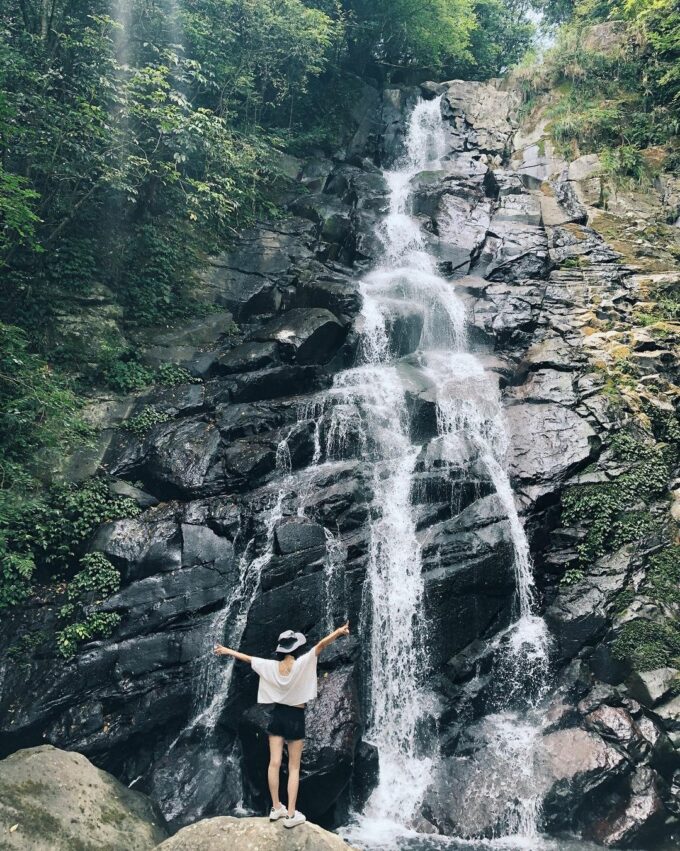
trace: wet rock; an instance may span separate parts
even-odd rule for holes
[[[306,522],[302,523],[293,521],[278,526],[275,532],[275,538],[278,552],[283,555],[307,549],[321,547],[325,549],[325,536],[323,527],[318,524]]]
[[[216,361],[213,370],[218,375],[228,375],[265,369],[279,365],[280,360],[278,349],[278,344],[274,341],[268,342],[247,342],[240,345],[219,356]]]
[[[379,755],[376,747],[364,741],[360,741],[356,749],[354,769],[352,777],[352,790],[353,798],[352,802],[355,808],[360,809],[364,806],[370,795],[379,782]]]
[[[623,707],[617,707],[603,704],[585,716],[584,723],[586,728],[595,732],[606,740],[614,742],[626,752],[632,760],[638,760],[648,751],[648,745],[642,736],[638,727],[627,710]]]
[[[220,446],[220,434],[213,424],[198,420],[183,420],[179,422],[170,422],[156,427],[146,441],[146,453],[140,475],[142,479],[147,480],[152,490],[161,495],[182,495],[187,497],[205,495],[219,492],[224,483],[219,454]]]
[[[546,609],[545,617],[557,640],[557,651],[564,658],[572,658],[584,645],[593,643],[604,631],[608,622],[608,608],[626,585],[631,558],[630,550],[624,547],[615,554],[601,559],[588,571],[588,575],[574,585],[563,589],[554,603]]]
[[[129,582],[162,572],[168,572],[180,567],[182,562],[182,544],[180,527],[176,522],[169,520],[160,520],[156,522],[151,517],[143,516],[138,518],[115,521],[102,525],[92,540],[91,547],[92,551],[100,551],[121,570],[123,582]]]
[[[606,847],[622,848],[636,846],[661,837],[665,819],[665,810],[655,774],[651,769],[643,767],[636,770],[629,781],[629,793],[617,807],[590,827],[587,834]]]
[[[323,308],[296,308],[271,321],[255,334],[255,339],[261,341],[276,341],[286,355],[300,364],[326,363],[337,350],[345,337],[346,330],[331,312]]]
[[[228,393],[233,403],[246,403],[277,399],[288,396],[296,396],[314,392],[330,384],[330,379],[322,375],[315,366],[289,364],[284,366],[260,370],[236,377]]]
[[[270,823],[267,818],[235,818],[222,816],[203,820],[184,828],[172,837],[158,846],[159,851],[222,851],[227,848],[237,851],[248,848],[256,848],[260,851],[320,851],[351,851],[350,847],[339,836],[328,832],[314,824],[308,823],[298,826],[293,830],[285,830],[278,822]]]
[[[251,229],[241,234],[236,249],[211,259],[204,275],[204,285],[208,291],[212,291],[214,301],[229,308],[237,320],[242,321],[253,316],[276,313],[281,306],[282,296],[276,282],[288,274],[294,261],[311,257],[311,252],[306,243],[312,239],[312,225],[299,219],[290,219],[276,229],[264,226]]]
[[[557,404],[544,403],[514,405],[507,410],[508,429],[511,436],[512,446],[509,459],[509,469],[513,477],[528,482],[545,482],[554,490],[558,482],[589,462],[594,457],[599,445],[599,440],[590,424],[568,408]]]
[[[659,704],[655,707],[655,713],[661,720],[671,739],[677,748],[680,743],[680,695]]]
[[[543,737],[539,753],[539,768],[546,793],[543,804],[544,819],[550,829],[567,829],[573,826],[578,815],[582,819],[588,818],[579,810],[592,807],[596,800],[593,793],[630,771],[629,764],[621,752],[598,737],[578,728],[554,731]]]
[[[395,357],[401,357],[415,352],[419,347],[424,325],[424,311],[421,305],[414,303],[396,303],[389,307],[385,319],[386,330],[391,350]]]
[[[298,284],[295,303],[295,307],[322,308],[326,309],[344,321],[354,318],[360,309],[360,298],[356,282],[336,277],[332,278],[328,276],[320,277],[307,281],[303,281]]]
[[[155,388],[141,397],[133,409],[133,415],[141,413],[144,408],[152,407],[167,414],[172,417],[191,415],[202,410],[205,402],[205,389],[203,384],[183,384],[172,387],[165,387]]]
[[[82,755],[43,745],[18,751],[0,762],[0,830],[3,848],[42,851],[72,851],[76,848],[109,849],[113,851],[149,851],[168,836],[163,818],[156,806],[145,796],[128,788],[112,776],[97,768]]]
[[[633,672],[626,683],[629,694],[645,706],[651,708],[663,701],[680,682],[680,671],[674,668],[666,667],[649,671]]]

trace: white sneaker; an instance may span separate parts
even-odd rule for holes
[[[271,812],[270,810],[269,820],[273,822],[288,816],[287,809],[283,804],[279,804],[277,808],[272,807]]]
[[[296,810],[293,816],[288,816],[285,818],[283,823],[285,828],[292,828],[305,822],[306,822],[306,818],[303,814]]]

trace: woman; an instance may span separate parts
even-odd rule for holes
[[[272,801],[270,822],[284,817],[284,827],[291,828],[306,821],[306,817],[295,808],[298,794],[301,757],[305,735],[305,704],[317,696],[317,659],[322,650],[340,637],[349,635],[349,621],[321,640],[309,652],[303,653],[307,638],[301,633],[288,630],[280,634],[276,650],[277,660],[268,660],[247,655],[221,645],[215,645],[214,652],[218,655],[228,655],[249,664],[259,676],[258,703],[273,703],[274,707],[268,728],[270,755],[268,771],[268,783]],[[279,798],[279,778],[284,740],[288,748],[288,808],[282,805]]]

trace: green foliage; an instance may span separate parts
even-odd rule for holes
[[[120,573],[102,553],[96,552],[84,555],[80,561],[80,570],[69,583],[67,594],[68,600],[73,602],[88,594],[95,595],[97,601],[117,591],[120,585]]]
[[[566,571],[561,580],[560,585],[567,587],[578,584],[584,578],[584,572],[580,569],[571,568]]]
[[[647,504],[665,492],[670,474],[670,469],[662,448],[655,445],[642,443],[630,434],[620,433],[612,439],[612,448],[616,457],[630,464],[629,469],[612,482],[582,485],[569,489],[562,498],[563,522],[583,526],[586,530],[586,538],[578,547],[579,559],[584,566],[590,564],[605,553],[648,536],[658,528],[658,523],[647,510],[638,508],[639,503]]]
[[[115,391],[126,393],[143,388],[152,382],[154,375],[153,370],[141,363],[136,355],[131,352],[121,354],[114,350],[105,350],[98,370],[100,380]]]
[[[649,172],[643,157],[638,149],[631,145],[624,144],[614,149],[604,149],[601,154],[600,160],[603,170],[614,179],[631,178],[636,181],[641,181]]]
[[[202,383],[200,378],[192,375],[187,369],[179,365],[172,363],[164,363],[159,366],[156,375],[155,379],[157,383],[166,386],[172,387],[184,384],[197,384]]]
[[[612,644],[612,652],[615,658],[628,662],[637,670],[644,671],[677,664],[680,656],[680,633],[674,621],[655,621],[639,618],[624,624],[619,634]]]
[[[647,589],[650,595],[659,602],[667,604],[680,604],[680,546],[676,544],[668,546],[650,559],[647,575]]]
[[[550,88],[559,95],[548,111],[551,134],[559,153],[572,158],[585,153],[600,152],[605,171],[616,179],[640,180],[652,176],[641,152],[646,147],[672,143],[680,129],[680,10],[674,0],[556,0],[538,1],[548,20],[564,22],[557,34],[556,43],[532,69],[524,68],[518,76],[528,95]],[[589,38],[591,26],[610,22],[609,43],[599,50],[597,34]],[[665,168],[675,167],[670,156]]]
[[[103,554],[95,552],[85,555],[80,561],[80,570],[68,584],[66,595],[68,602],[62,606],[59,613],[62,624],[56,636],[58,650],[66,659],[74,655],[79,644],[89,640],[108,637],[122,620],[118,614],[103,612],[98,609],[99,604],[118,589],[120,585],[120,573]]]
[[[169,414],[159,410],[152,406],[146,406],[139,414],[134,417],[130,418],[123,423],[123,428],[139,438],[143,437],[153,426],[167,421],[171,418]]]
[[[66,575],[86,542],[98,526],[103,522],[139,515],[140,509],[132,499],[111,494],[105,481],[100,479],[91,479],[80,485],[66,484],[55,484],[45,492],[29,497],[20,493],[13,493],[0,504],[0,609],[23,602],[31,593],[36,571],[41,568],[48,577]]]
[[[69,624],[57,632],[56,639],[58,650],[65,659],[70,659],[75,655],[78,645],[91,640],[108,638],[121,621],[121,616],[116,613],[104,612],[93,612],[85,616],[83,620]]]
[[[27,336],[21,329],[0,322],[0,445],[4,451],[0,457],[0,489],[17,485],[16,477],[24,477],[50,466],[53,460],[68,442],[82,433],[82,425],[77,416],[77,404],[74,395],[66,383],[43,359],[29,352]],[[29,469],[23,472],[18,467],[25,462]]]
[[[79,485],[69,484],[55,484],[50,488],[44,505],[24,518],[23,524],[18,526],[18,536],[22,536],[25,542],[30,544],[43,563],[60,569],[67,565],[79,552],[82,546],[101,523],[136,516],[142,511],[132,499],[111,494],[105,480],[93,477]]]

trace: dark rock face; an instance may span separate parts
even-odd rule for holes
[[[321,675],[318,698],[306,711],[307,740],[301,775],[299,799],[300,807],[314,821],[323,821],[331,807],[338,804],[341,795],[347,792],[354,765],[356,751],[362,727],[358,696],[351,669],[342,667]],[[268,745],[266,730],[269,718],[269,709],[259,706],[245,712],[239,731],[244,757],[244,770],[253,795],[263,809],[268,805],[267,779]],[[284,758],[281,775],[281,791],[284,801],[287,778],[286,763]]]
[[[531,191],[526,174],[506,169],[518,98],[492,83],[454,82],[366,92],[357,108],[357,132],[338,160],[310,159],[298,174],[305,191],[293,200],[289,219],[255,226],[240,237],[238,247],[211,260],[202,283],[215,304],[227,310],[179,339],[169,337],[151,359],[166,360],[170,351],[203,381],[128,399],[120,419],[152,406],[171,417],[141,436],[109,428],[100,465],[145,511],[137,518],[104,524],[87,544],[121,569],[122,587],[104,606],[122,617],[111,639],[86,643],[68,663],[43,650],[23,668],[12,662],[14,622],[0,622],[0,749],[47,741],[82,752],[159,802],[172,826],[233,810],[241,799],[256,808],[266,808],[267,710],[255,705],[256,679],[249,669],[211,658],[214,641],[233,642],[252,655],[269,657],[282,628],[302,630],[311,644],[346,618],[360,624],[369,551],[373,479],[348,403],[342,447],[330,450],[336,395],[324,395],[338,373],[356,363],[360,342],[360,278],[381,256],[376,227],[388,207],[388,188],[378,166],[392,166],[404,152],[405,116],[419,97],[441,97],[449,148],[439,170],[412,178],[412,202],[439,270],[465,303],[469,344],[500,386],[508,434],[507,464],[531,544],[543,608],[553,638],[554,698],[530,754],[532,779],[512,777],[510,785],[488,786],[474,773],[472,756],[482,754],[492,779],[508,765],[493,736],[495,656],[516,613],[511,528],[473,442],[461,446],[459,468],[447,467],[438,446],[435,394],[415,365],[426,328],[421,301],[402,301],[385,317],[390,347],[407,390],[409,432],[418,452],[411,497],[421,546],[431,661],[432,724],[439,730],[442,758],[421,808],[429,830],[475,837],[492,837],[506,819],[506,800],[538,794],[545,829],[577,831],[607,845],[625,847],[652,840],[671,814],[680,815],[680,776],[674,744],[680,744],[680,706],[666,674],[637,678],[611,654],[607,641],[622,593],[639,567],[629,546],[600,559],[581,581],[561,586],[560,579],[577,564],[578,531],[560,526],[559,501],[566,487],[617,475],[601,446],[620,423],[605,398],[602,378],[592,369],[593,339],[580,330],[598,304],[598,322],[612,321],[633,303],[625,267],[584,219],[584,209],[564,179]],[[365,641],[350,640],[321,658],[319,700],[308,708],[300,808],[331,827],[367,800],[380,772],[375,749],[361,738],[365,721]],[[24,617],[31,631],[53,631],[58,618],[51,604],[35,601]],[[654,374],[674,367],[644,347],[634,350]],[[239,335],[228,335],[228,315],[238,320]]]

